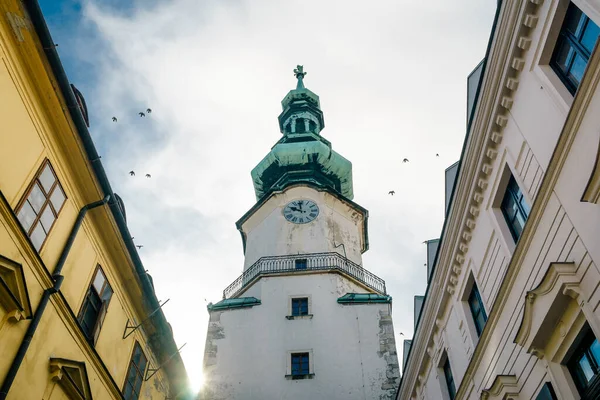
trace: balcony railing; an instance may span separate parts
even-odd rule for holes
[[[307,271],[330,271],[337,270],[349,276],[379,293],[386,294],[385,281],[377,276],[366,270],[361,266],[347,259],[340,254],[335,252],[329,253],[320,253],[278,256],[263,257],[258,260],[231,284],[223,291],[223,298],[229,298],[234,297],[251,282],[260,275],[267,274],[290,273],[297,272],[301,273]]]

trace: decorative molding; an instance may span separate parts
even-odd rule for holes
[[[493,168],[490,164],[484,163],[482,167],[482,172],[486,175],[490,175],[491,171],[492,173]]]
[[[488,148],[486,152],[486,156],[492,160],[494,160],[496,158],[498,151],[492,148]]]
[[[508,80],[507,78],[506,86],[509,90],[514,91],[516,91],[518,87],[519,83],[519,80],[516,78],[509,78]]]
[[[518,47],[523,50],[528,50],[531,44],[531,39],[526,37],[527,36],[522,36],[521,38],[520,36],[518,43]]]
[[[449,295],[454,295],[456,278],[454,274],[465,260],[465,257],[460,258],[457,238],[467,234],[470,240],[472,230],[476,227],[476,219],[467,217],[461,225],[459,221],[471,207],[479,208],[483,202],[483,194],[478,190],[479,181],[477,175],[473,175],[473,171],[483,170],[483,181],[493,176],[493,162],[499,153],[494,147],[502,141],[502,130],[508,123],[508,117],[501,113],[513,106],[512,97],[519,84],[519,72],[525,67],[526,52],[531,45],[530,35],[533,27],[537,24],[537,13],[542,0],[517,0],[513,2],[503,2],[498,14],[492,46],[487,55],[489,66],[482,77],[481,94],[470,129],[472,136],[468,138],[462,161],[463,166],[457,178],[457,188],[454,201],[455,205],[447,218],[448,230],[442,239],[445,243],[440,243],[439,265],[445,265],[443,269],[436,269],[440,284]],[[432,290],[431,294],[435,297],[424,305],[423,314],[413,341],[413,356],[409,358],[403,384],[399,389],[398,396],[403,397],[400,393],[415,395],[417,389],[408,382],[414,382],[415,375],[427,370],[428,361],[423,346],[428,346],[433,339],[431,326],[439,314],[443,314],[449,303],[445,292]],[[473,358],[468,367],[470,374],[463,377],[463,382],[468,382],[472,374],[472,365],[478,363],[484,343],[482,336],[473,354]],[[457,399],[464,399],[465,384],[458,388]],[[482,160],[484,154],[490,161]],[[455,258],[459,265],[451,262]],[[410,360],[417,356],[417,360]]]
[[[0,307],[4,308],[9,316],[9,319],[14,322],[18,322],[22,319],[28,319],[32,317],[32,311],[28,292],[22,265],[4,256],[0,255]]]
[[[75,400],[92,400],[92,396],[87,373],[85,363],[61,358],[50,358],[50,376],[51,380],[59,384],[69,398]]]
[[[511,97],[507,96],[503,96],[501,103],[501,105],[502,107],[507,109],[510,110],[513,104],[513,100]]]
[[[514,70],[519,71],[523,70],[524,64],[525,64],[525,60],[523,58],[519,57],[515,57],[512,61],[511,66]]]
[[[600,204],[600,142],[597,153],[592,173],[589,179],[581,199],[582,202],[587,202],[591,203]]]
[[[579,276],[577,266],[573,262],[568,263],[551,263],[543,279],[535,289],[528,291],[525,297],[525,303],[523,315],[519,329],[513,343],[518,344],[526,349],[530,353],[539,357],[543,352],[539,346],[534,346],[533,342],[540,330],[547,315],[550,314],[555,298],[566,293],[571,297],[579,298],[579,292],[578,288],[581,278]],[[549,295],[552,296],[544,302],[544,298]]]
[[[526,14],[524,21],[524,25],[532,29],[533,29],[537,26],[538,18],[538,17],[532,14],[528,14],[527,16]]]
[[[482,391],[480,398],[482,400],[517,400],[519,392],[517,379],[515,375],[497,375],[493,383],[489,388]]]
[[[502,115],[497,115],[496,119],[495,120],[496,124],[501,127],[505,127],[507,125],[508,119],[506,116]]]

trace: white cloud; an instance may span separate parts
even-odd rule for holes
[[[201,370],[207,317],[204,300],[218,302],[222,290],[242,272],[242,243],[233,223],[255,203],[250,172],[280,137],[276,117],[281,112],[280,101],[295,84],[292,69],[299,63],[309,72],[304,83],[320,96],[326,124],[323,134],[339,153],[353,162],[355,201],[370,210],[370,251],[364,255],[364,266],[387,281],[388,292],[394,297],[395,329],[412,336],[412,296],[425,292],[425,249],[421,241],[439,236],[443,219],[443,170],[458,159],[465,131],[466,76],[484,55],[496,2],[474,0],[417,2],[382,0],[368,3],[356,1],[220,1],[179,0],[139,4],[125,14],[92,0],[84,8],[84,16],[97,27],[96,46],[108,50],[91,55],[98,70],[98,85],[93,89],[95,122],[93,134],[107,152],[103,158],[114,187],[125,199],[130,229],[143,248],[139,253],[154,277],[159,298],[172,300],[165,308],[179,344],[189,342],[182,355],[192,380],[197,380]],[[154,111],[144,119],[136,114],[148,106]],[[133,168],[138,173],[134,179],[126,173]],[[119,118],[118,124],[110,121],[113,114]],[[411,160],[407,165],[400,162],[405,156]],[[392,189],[396,191],[394,198],[386,194]]]

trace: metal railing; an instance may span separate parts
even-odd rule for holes
[[[348,275],[358,281],[379,293],[386,294],[385,281],[377,276],[368,271],[361,266],[347,259],[337,252],[332,252],[328,253],[318,253],[263,257],[258,260],[223,291],[223,299],[234,297],[249,283],[261,274],[291,273],[295,272],[336,270]]]

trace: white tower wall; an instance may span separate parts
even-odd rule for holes
[[[391,398],[396,387],[395,380],[399,374],[390,304],[368,304],[340,305],[336,300],[348,292],[367,293],[365,289],[336,273],[313,274],[262,278],[259,285],[255,285],[243,295],[260,298],[262,303],[255,307],[211,312],[205,355],[206,398],[215,399],[370,399]],[[311,379],[293,380],[289,379],[289,353],[304,351],[310,352]],[[290,297],[309,296],[309,317],[290,320],[285,317],[289,315]]]
[[[242,230],[246,237],[246,245],[244,271],[261,257],[268,256],[329,252],[337,252],[344,256],[344,249],[338,245],[343,244],[348,259],[360,265],[362,261],[362,253],[365,247],[364,232],[364,216],[348,203],[324,191],[318,191],[311,187],[303,186],[294,186],[272,196],[242,224]],[[320,207],[319,216],[312,222],[305,224],[295,224],[287,222],[283,215],[283,209],[289,202],[298,199],[308,199],[313,201]]]

